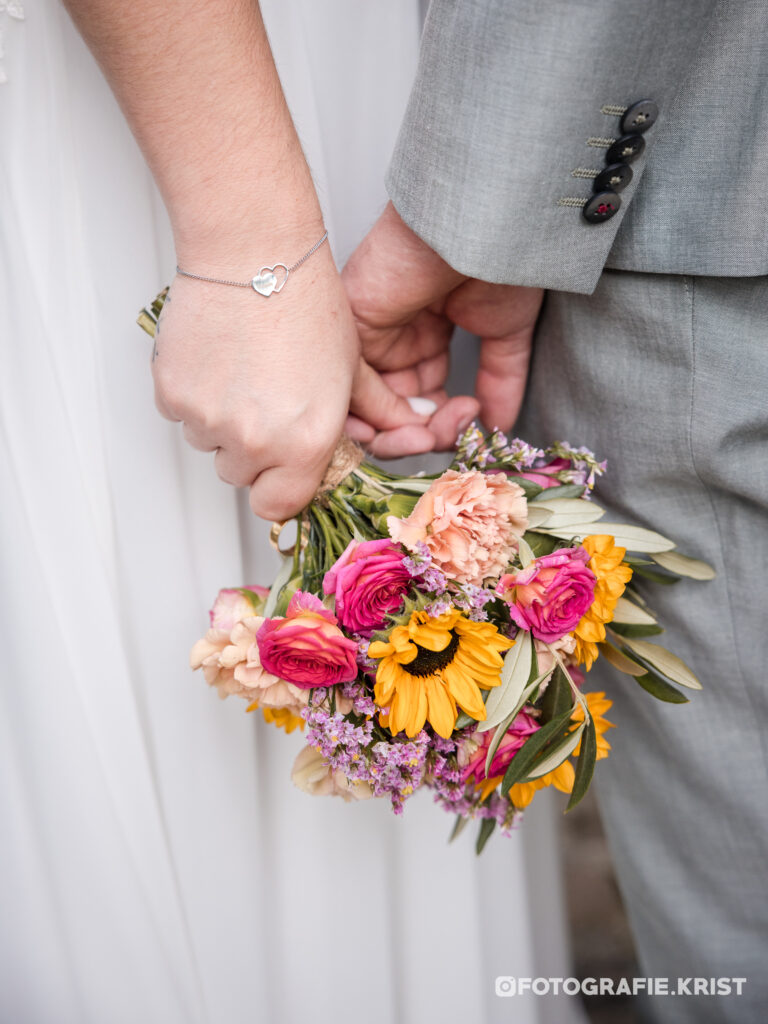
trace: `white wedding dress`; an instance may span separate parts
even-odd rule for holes
[[[448,848],[451,818],[420,795],[397,820],[382,801],[351,806],[301,793],[290,782],[290,766],[302,742],[246,714],[242,701],[222,702],[187,665],[188,650],[206,628],[206,611],[220,586],[269,582],[277,567],[262,524],[216,476],[209,456],[194,452],[154,409],[149,371],[150,342],[135,325],[136,312],[171,278],[174,260],[167,221],[143,160],[98,69],[58,2],[26,2],[26,21],[1,14],[6,82],[0,86],[0,422],[2,687],[0,701],[0,1020],[9,1024],[332,1024],[408,1024],[501,1021],[566,1024],[581,1017],[571,1000],[495,997],[494,977],[568,975],[554,817],[542,799],[512,839],[495,838],[476,860],[469,831]],[[415,67],[420,21],[418,0],[271,0],[262,4],[286,91],[320,191],[337,260],[344,260],[385,202],[382,178]]]

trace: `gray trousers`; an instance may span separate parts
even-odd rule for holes
[[[610,514],[658,530],[678,542],[682,551],[712,563],[719,575],[712,583],[684,581],[673,586],[649,585],[642,590],[668,630],[659,640],[690,663],[705,687],[686,705],[660,704],[632,680],[598,663],[588,677],[588,689],[605,689],[613,701],[610,760],[597,764],[597,793],[637,946],[642,975],[671,978],[747,978],[742,995],[666,996],[650,1000],[653,1018],[665,1024],[757,1024],[768,1019],[768,797],[766,747],[768,718],[768,278],[698,278],[605,271],[593,296],[549,293],[538,331],[528,397],[520,433],[533,443],[565,438],[575,445],[586,444],[610,462],[598,497]]]

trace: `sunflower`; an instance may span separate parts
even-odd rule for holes
[[[576,646],[574,653],[577,662],[584,663],[588,671],[598,656],[597,644],[605,640],[605,624],[612,620],[617,603],[632,575],[632,568],[622,563],[627,549],[616,546],[614,538],[609,535],[593,535],[584,539],[582,545],[590,555],[588,566],[597,578],[593,603],[574,631]]]
[[[409,738],[417,735],[427,720],[441,737],[449,738],[455,726],[458,706],[478,722],[487,718],[482,691],[499,685],[503,661],[502,652],[513,646],[513,641],[503,636],[492,623],[472,621],[455,609],[433,618],[425,611],[413,611],[407,624],[394,627],[386,641],[375,641],[368,648],[368,656],[379,661],[374,692],[375,701],[388,715],[387,721],[393,736],[404,729]]]
[[[599,760],[607,757],[611,748],[609,743],[603,734],[610,728],[615,727],[614,723],[607,721],[603,716],[612,707],[612,701],[606,697],[604,692],[590,692],[584,694],[596,731],[597,749],[596,759]],[[580,724],[584,719],[584,712],[578,702],[571,717],[575,723]],[[573,756],[578,757],[580,752],[581,741],[573,751]]]

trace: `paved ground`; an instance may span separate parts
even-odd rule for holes
[[[566,891],[576,975],[581,978],[632,978],[637,971],[634,948],[602,829],[594,795],[589,793],[582,803],[564,818],[564,859]],[[604,996],[585,997],[585,1005],[591,1024],[640,1024],[631,997]]]

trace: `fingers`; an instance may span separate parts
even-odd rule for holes
[[[450,399],[432,416],[429,422],[429,429],[434,437],[434,451],[447,451],[453,448],[457,438],[477,416],[480,408],[480,402],[473,396],[458,396]]]
[[[475,391],[480,404],[480,416],[489,429],[497,427],[504,431],[510,430],[518,417],[525,391],[531,354],[532,329],[526,333],[505,339],[485,339],[481,342],[479,366],[476,378]]]
[[[183,435],[188,444],[197,450],[204,452],[216,451],[218,447],[216,443],[208,434],[208,432],[203,430],[188,423],[183,423]]]
[[[378,431],[391,430],[407,425],[426,424],[428,416],[415,412],[405,397],[396,393],[373,368],[361,359],[355,377],[350,404],[350,412]]]
[[[261,472],[250,487],[249,504],[255,515],[272,522],[285,520],[296,515],[311,502],[317,493],[333,453],[331,450],[326,458],[315,464],[311,471],[307,466],[303,470],[295,465],[273,466]]]

